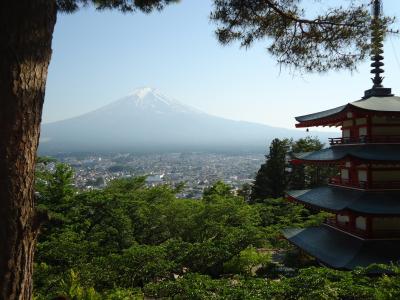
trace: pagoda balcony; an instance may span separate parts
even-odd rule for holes
[[[329,179],[328,183],[332,185],[342,186],[346,187],[350,187],[363,189],[367,189],[368,187],[368,182],[364,181],[355,181],[348,179],[344,179],[340,177],[336,176],[338,177],[333,177]]]
[[[346,232],[360,237],[365,238],[369,237],[368,234],[369,233],[365,230],[358,229],[352,226],[348,223],[341,223],[337,222],[334,218],[328,218],[325,222],[325,224]]]
[[[372,189],[384,189],[382,190],[391,189],[400,189],[400,181],[380,181],[378,182],[371,182],[369,188]]]
[[[346,179],[343,179],[339,177],[333,177],[329,179],[328,183],[331,185],[354,188],[370,190],[400,190],[400,181],[377,181],[373,182],[363,181],[358,181]]]
[[[362,238],[373,239],[390,239],[394,238],[399,239],[400,237],[400,230],[398,230],[394,229],[394,230],[387,229],[375,230],[377,229],[369,230],[364,230],[356,228],[350,225],[350,223],[341,223],[336,221],[335,218],[328,218],[325,222],[325,224],[343,231],[354,235]]]
[[[377,143],[375,144],[384,143],[396,143],[400,144],[400,135],[375,135],[373,136],[348,137],[330,138],[329,137],[329,142],[331,146],[347,144],[365,144],[370,143],[372,144]]]

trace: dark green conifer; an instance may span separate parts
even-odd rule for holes
[[[287,155],[290,149],[291,140],[285,139],[282,140],[278,139],[274,139],[270,146],[269,153],[266,157],[266,162],[260,168],[256,176],[252,189],[251,198],[251,202],[262,202],[268,198],[277,198],[283,196],[285,190],[287,185],[288,177],[288,173],[287,166],[288,168]]]

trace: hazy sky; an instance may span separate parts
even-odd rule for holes
[[[247,50],[241,49],[237,45],[221,46],[214,36],[215,25],[209,22],[209,14],[212,8],[212,0],[183,0],[180,4],[167,7],[164,11],[146,15],[140,13],[132,14],[123,14],[116,12],[97,12],[89,7],[71,15],[59,15],[53,41],[53,55],[49,71],[43,121],[50,122],[82,114],[114,101],[139,87],[146,86],[155,87],[168,96],[212,114],[232,119],[251,121],[282,127],[293,128],[295,123],[293,117],[334,107],[359,99],[371,85],[368,62],[361,65],[358,72],[331,72],[321,75],[293,75],[287,70],[280,68],[266,50],[267,42],[259,42]],[[392,88],[393,92],[400,95],[400,38],[391,36],[385,43],[385,75],[384,86]],[[400,16],[400,2],[396,0],[384,0],[384,9],[387,14]],[[398,20],[395,28],[400,28]]]

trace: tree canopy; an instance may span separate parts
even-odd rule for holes
[[[359,62],[365,59],[369,54],[371,49],[370,45],[371,17],[369,10],[369,5],[362,1],[350,1],[346,7],[337,5],[336,7],[327,5],[325,11],[313,15],[310,7],[313,1],[290,0],[215,0],[211,18],[217,25],[216,35],[222,44],[227,44],[237,40],[244,47],[248,47],[258,40],[267,41],[268,52],[276,59],[279,64],[292,67],[298,70],[310,72],[324,72],[332,69],[336,70],[343,69],[354,70]],[[393,23],[394,18],[382,18],[382,27],[386,28]],[[309,4],[308,8],[304,8],[303,3]]]
[[[266,163],[262,164],[257,174],[252,188],[251,197],[251,202],[263,201],[267,198],[275,198],[282,197],[287,186],[288,180],[288,173],[287,169],[288,165],[287,155],[290,149],[291,144],[291,140],[287,139],[279,140],[281,139],[275,138],[271,143],[268,154],[266,156]]]
[[[35,258],[34,281],[34,299],[118,300],[129,299],[306,299],[395,299],[399,297],[400,269],[396,266],[378,266],[389,271],[391,276],[368,277],[368,269],[361,269],[350,272],[333,270],[317,266],[314,260],[297,252],[287,241],[281,239],[280,229],[290,226],[312,226],[320,223],[326,215],[310,213],[306,208],[280,199],[272,199],[266,203],[248,204],[242,196],[235,196],[231,191],[231,187],[219,181],[206,190],[203,199],[177,199],[174,190],[167,186],[146,187],[143,177],[115,180],[103,190],[84,192],[72,188],[71,168],[62,164],[57,164],[50,172],[38,167],[37,188],[39,205],[50,212],[51,220],[44,228],[38,242]],[[58,201],[48,201],[59,196]]]
[[[262,202],[269,198],[275,198],[282,197],[287,189],[297,190],[319,186],[325,183],[329,177],[337,174],[337,169],[328,165],[326,166],[316,166],[291,163],[291,157],[293,153],[297,153],[317,151],[323,149],[324,145],[317,137],[307,137],[301,138],[295,141],[291,139],[274,139],[271,143],[268,154],[266,156],[266,162],[262,164],[251,187],[251,192],[249,196],[251,202]]]
[[[140,10],[144,12],[150,12],[155,9],[160,10],[166,5],[175,2],[179,2],[179,0],[57,0],[57,7],[59,11],[64,12],[71,13],[76,11],[83,6],[86,6],[91,4],[95,6],[98,10],[111,9],[115,9],[119,10],[123,12],[133,12],[137,10]]]

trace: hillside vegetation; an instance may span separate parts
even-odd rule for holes
[[[179,190],[167,186],[145,187],[145,177],[113,181],[106,189],[88,192],[77,192],[72,186],[72,169],[67,165],[57,164],[55,172],[51,172],[39,167],[37,178],[37,196],[39,208],[50,216],[50,221],[43,227],[37,248],[34,279],[36,299],[54,299],[57,295],[73,299],[144,299],[144,297],[169,299],[399,299],[400,293],[400,270],[397,266],[386,267],[392,271],[392,276],[367,277],[368,270],[357,270],[353,272],[336,271],[317,266],[315,261],[297,252],[280,236],[279,229],[291,226],[306,226],[321,223],[324,214],[313,214],[301,206],[296,206],[281,199],[269,199],[263,203],[249,204],[240,196],[234,196],[229,187],[220,181],[204,192],[202,200],[178,199],[174,196]]]

